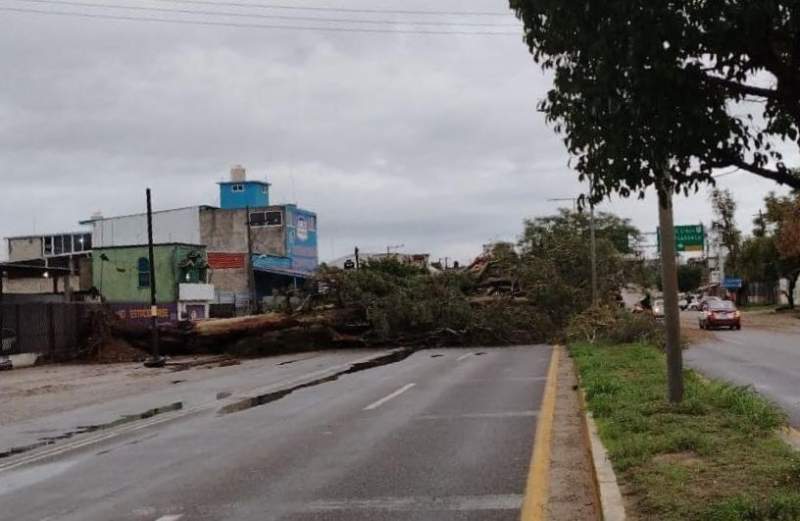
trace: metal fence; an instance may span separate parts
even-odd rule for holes
[[[0,304],[0,336],[3,355],[26,353],[38,353],[50,360],[66,360],[74,358],[79,354],[83,340],[88,336],[90,323],[90,310],[99,308],[97,304],[77,303],[40,303]]]

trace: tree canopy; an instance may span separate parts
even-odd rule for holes
[[[784,140],[797,146],[800,123],[800,6],[796,0],[579,0],[510,0],[510,5],[524,24],[526,42],[536,62],[554,74],[554,85],[540,105],[547,118],[564,137],[569,152],[576,158],[576,167],[581,177],[593,176],[593,195],[596,200],[615,192],[625,196],[643,193],[648,186],[670,186],[686,192],[711,179],[714,169],[732,167],[800,189],[800,177],[785,164],[776,144]]]

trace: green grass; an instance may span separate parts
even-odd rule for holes
[[[685,400],[674,407],[665,400],[666,374],[664,355],[653,346],[636,344],[608,346],[577,344],[571,347],[590,408],[597,422],[600,435],[607,449],[634,516],[639,519],[725,521],[800,520],[800,456],[780,439],[776,429],[785,425],[785,415],[775,406],[749,389],[703,379],[692,371],[685,371]]]

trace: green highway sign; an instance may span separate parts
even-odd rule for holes
[[[703,224],[697,225],[683,225],[675,226],[675,246],[677,252],[704,251],[704,246],[705,234]],[[657,231],[659,251],[661,242],[660,229]]]

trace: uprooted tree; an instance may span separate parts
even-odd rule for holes
[[[241,354],[261,354],[279,351],[331,347],[375,346],[505,345],[541,342],[560,338],[570,318],[591,305],[588,222],[584,215],[563,211],[557,215],[527,221],[519,244],[501,243],[479,257],[468,268],[435,272],[411,266],[393,258],[362,263],[359,270],[321,268],[307,289],[308,296],[294,309],[254,316],[161,326],[162,344],[175,352],[190,350],[225,350]],[[602,301],[612,304],[624,279],[623,237],[636,239],[640,234],[629,222],[609,214],[599,214],[598,219],[598,268]],[[145,343],[148,339],[146,330],[137,331],[118,325],[118,333],[136,342]]]

